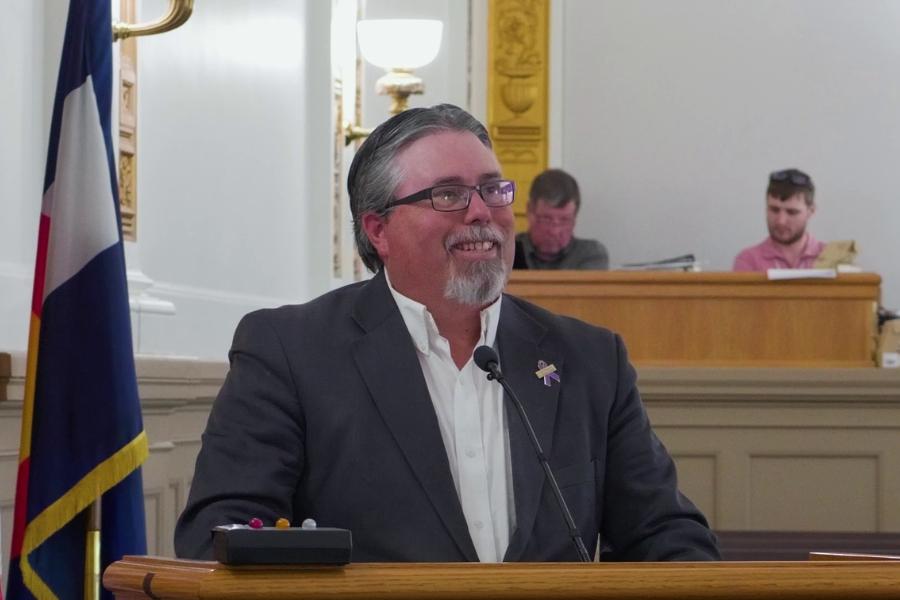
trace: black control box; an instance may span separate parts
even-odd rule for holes
[[[236,565],[248,565],[269,564],[273,565],[298,564],[343,565],[351,562],[352,540],[350,530],[335,528],[284,528],[266,527],[254,529],[244,525],[228,525],[212,528],[214,559],[223,564]]]

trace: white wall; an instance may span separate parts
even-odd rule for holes
[[[580,234],[599,238],[608,246],[613,263],[660,258],[693,251],[709,270],[729,269],[736,252],[765,238],[764,193],[769,171],[794,166],[810,172],[817,185],[818,212],[810,228],[819,239],[856,239],[861,250],[858,264],[882,274],[884,304],[900,307],[900,234],[900,201],[896,177],[900,145],[900,4],[894,0],[756,0],[749,2],[734,0],[566,0],[558,2],[562,18],[563,85],[553,99],[561,105],[561,165],[578,176],[586,202],[577,226]]]
[[[307,300],[328,288],[329,245],[328,224],[330,156],[329,2],[218,0],[215,4],[197,3],[191,20],[180,30],[141,41],[139,52],[139,249],[142,271],[156,282],[151,293],[176,303],[177,315],[148,317],[141,329],[141,352],[224,357],[238,317],[253,308]],[[142,3],[144,19],[162,14],[168,2],[157,0]]]
[[[331,174],[330,2],[219,0],[214,3],[196,3],[192,18],[179,30],[139,40],[138,242],[127,244],[129,269],[139,269],[154,283],[148,291],[156,298],[174,303],[175,315],[143,314],[134,320],[138,353],[199,356],[224,360],[236,322],[245,312],[260,307],[308,300],[329,288],[330,234],[330,222]],[[48,129],[66,12],[65,4],[13,0],[8,17],[0,22],[0,201],[0,351],[24,352]],[[142,20],[154,20],[166,12],[168,0],[144,0],[140,5]]]
[[[5,17],[0,20],[0,93],[0,349],[24,349],[26,345],[36,244],[52,98],[52,91],[45,94],[45,89],[53,90],[62,41],[61,32],[64,26],[65,12],[50,10],[45,12],[44,3],[30,0],[14,0],[4,5]],[[52,63],[52,77],[45,68],[45,63]]]
[[[554,161],[578,175],[587,196],[578,231],[604,240],[615,263],[696,252],[709,270],[727,268],[738,249],[765,237],[762,193],[769,170],[792,165],[809,170],[817,181],[820,208],[811,228],[822,239],[855,238],[862,249],[859,263],[883,274],[885,305],[900,306],[900,267],[894,266],[900,217],[892,175],[900,148],[900,4],[894,0],[868,0],[863,11],[853,0],[682,0],[674,1],[554,0],[553,48],[552,143]],[[138,319],[139,352],[224,359],[237,318],[256,307],[310,299],[330,287],[331,122],[329,56],[330,2],[287,0],[221,0],[195,4],[195,14],[181,30],[139,41],[139,242],[129,246],[129,262],[152,280],[151,294],[175,304],[175,316],[148,314]],[[0,25],[0,192],[0,351],[24,351],[49,118],[66,9],[57,3],[12,0]],[[421,72],[428,91],[413,106],[455,101],[483,117],[484,0],[368,0],[367,16],[440,17],[446,25],[442,54]],[[387,117],[387,100],[371,93],[379,70],[366,67],[364,125],[375,125]],[[162,14],[167,0],[144,0],[140,6],[145,19]]]

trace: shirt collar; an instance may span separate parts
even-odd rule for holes
[[[436,323],[426,306],[398,292],[391,283],[389,275],[385,267],[385,275],[389,289],[395,301],[416,348],[422,354],[427,356],[441,338]],[[499,322],[502,295],[480,312],[481,332],[478,345],[487,345],[493,347]]]

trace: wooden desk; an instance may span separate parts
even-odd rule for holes
[[[811,552],[809,555],[809,560],[818,561],[833,561],[837,560],[850,561],[900,561],[900,556],[892,555],[863,554],[845,553],[835,553]]]
[[[894,533],[823,531],[726,531],[716,530],[716,534],[718,538],[722,559],[728,561],[790,561],[823,560],[900,560],[900,533]]]
[[[880,561],[708,563],[532,563],[356,564],[341,568],[289,567],[257,567],[229,568],[217,563],[142,557],[128,557],[112,565],[103,576],[103,584],[120,599],[180,600],[185,599],[321,599],[350,598],[390,600],[419,598],[471,600],[506,599],[554,600],[595,599],[659,599],[676,600],[726,598],[731,600],[838,599],[900,599],[900,562]]]
[[[595,271],[513,271],[507,291],[558,313],[572,316],[619,332],[625,340],[633,362],[642,366],[862,367],[873,367],[877,328],[876,307],[880,297],[880,276],[871,273],[843,274],[835,279],[768,281],[763,273],[714,273]]]

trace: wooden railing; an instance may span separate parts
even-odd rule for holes
[[[316,600],[320,599],[353,598],[377,600],[446,599],[471,600],[504,599],[508,600],[645,599],[689,600],[727,598],[731,600],[842,599],[900,599],[900,561],[838,561],[718,563],[604,563],[404,564],[355,564],[344,567],[227,567],[217,563],[128,556],[105,571],[104,585],[120,599],[180,600],[201,598],[253,600],[267,598]]]

